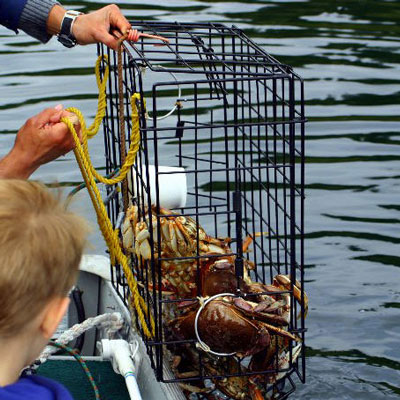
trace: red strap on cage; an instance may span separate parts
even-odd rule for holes
[[[166,38],[161,36],[143,33],[135,29],[131,29],[128,33],[126,40],[134,42],[139,42],[137,41],[141,38],[148,38],[162,41],[164,45],[165,44],[169,43],[169,39]],[[153,44],[156,45],[163,45],[161,44]]]

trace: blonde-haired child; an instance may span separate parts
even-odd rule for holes
[[[51,380],[37,376],[19,378],[21,370],[35,360],[52,336],[68,307],[69,302],[68,293],[75,282],[88,231],[86,222],[75,214],[68,211],[58,197],[51,194],[41,183],[19,180],[0,180],[0,400],[30,399],[35,400],[71,400],[71,396],[63,386]]]

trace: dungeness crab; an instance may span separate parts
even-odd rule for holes
[[[269,398],[264,388],[284,377],[301,352],[302,346],[296,332],[291,329],[295,325],[291,319],[294,314],[292,301],[297,301],[306,316],[309,300],[298,282],[283,274],[276,275],[270,284],[252,281],[250,274],[256,267],[248,260],[243,258],[243,276],[238,277],[235,272],[236,257],[230,247],[231,239],[211,238],[194,219],[161,208],[158,215],[154,207],[144,215],[140,215],[137,205],[128,209],[122,230],[124,248],[137,256],[139,264],[143,269],[153,267],[152,258],[160,268],[156,272],[157,280],[161,281],[161,287],[156,288],[171,299],[198,299],[189,301],[175,301],[164,317],[166,334],[174,344],[169,346],[177,377],[193,378],[200,386],[184,383],[185,391],[206,393],[208,389],[201,383],[200,374],[208,375],[219,390],[234,399],[247,400]],[[223,379],[213,378],[213,376],[222,376],[230,370],[230,377]],[[253,238],[249,237],[244,242],[244,252]],[[197,342],[199,349],[195,349],[191,342]],[[248,356],[247,363],[240,362]],[[149,285],[156,284],[150,280]]]

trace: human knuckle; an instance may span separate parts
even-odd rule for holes
[[[36,117],[32,117],[30,118],[26,121],[25,126],[29,128],[34,126],[37,119]]]

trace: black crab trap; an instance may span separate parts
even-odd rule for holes
[[[295,390],[294,373],[303,383],[305,378],[304,338],[307,297],[304,291],[304,104],[303,81],[289,66],[280,63],[252,41],[240,29],[219,24],[197,24],[146,22],[133,23],[140,32],[166,37],[170,42],[163,44],[154,39],[124,44],[121,67],[123,87],[119,98],[117,53],[99,46],[99,55],[108,55],[110,74],[107,90],[107,109],[104,125],[107,173],[111,173],[121,166],[136,130],[140,135],[140,146],[135,163],[121,192],[108,203],[108,213],[116,228],[122,211],[125,217],[121,230],[121,240],[149,312],[145,322],[150,326],[150,313],[154,321],[154,336],[147,337],[138,321],[136,328],[141,333],[158,381],[179,383],[188,398],[209,399],[229,398],[236,399],[285,398]],[[112,282],[129,308],[131,295],[122,268],[112,268]],[[121,139],[119,108],[124,110],[126,137]],[[165,375],[165,365],[172,369],[175,377]]]

